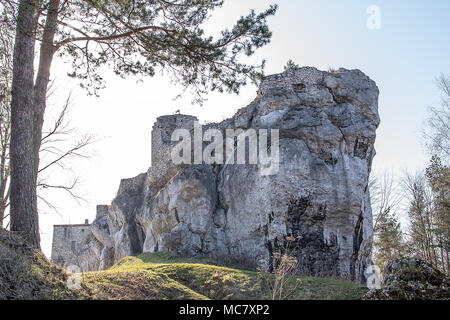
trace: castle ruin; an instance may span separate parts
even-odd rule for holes
[[[330,72],[304,67],[269,76],[263,81],[253,102],[241,109],[231,118],[204,126],[224,133],[229,129],[279,129],[279,171],[276,175],[262,176],[260,165],[206,164],[175,165],[170,159],[170,152],[175,142],[171,141],[171,133],[179,127],[194,132],[195,117],[177,114],[158,118],[152,130],[152,165],[148,171],[133,178],[122,180],[117,194],[111,204],[97,207],[97,215],[92,225],[74,226],[55,226],[52,259],[59,263],[75,263],[84,271],[106,269],[124,257],[145,252],[166,252],[174,255],[242,258],[251,261],[260,268],[270,271],[273,253],[282,251],[288,238],[296,241],[294,255],[298,260],[297,274],[302,275],[338,278],[353,281],[365,281],[364,271],[371,262],[371,253],[373,229],[368,180],[375,152],[374,147],[376,132],[380,122],[378,111],[378,89],[375,83],[361,71],[342,69]]]

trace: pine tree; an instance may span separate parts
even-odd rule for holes
[[[284,71],[290,70],[291,69],[296,70],[300,68],[301,67],[297,64],[291,59],[290,58],[284,67]]]
[[[374,230],[375,234],[374,246],[375,250],[375,263],[382,271],[390,260],[397,258],[402,253],[403,243],[403,238],[400,224],[395,214],[391,213],[389,207],[386,212],[380,216],[376,229]]]

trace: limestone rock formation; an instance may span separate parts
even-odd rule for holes
[[[193,132],[196,118],[185,114],[160,117],[154,125],[152,135],[152,166],[148,172],[121,182],[118,194],[110,206],[99,206],[97,217],[92,226],[93,240],[101,244],[101,268],[106,268],[125,256],[146,252],[166,251],[175,254],[243,257],[250,259],[263,268],[268,266],[273,252],[283,249],[286,236],[302,236],[294,253],[299,262],[298,274],[333,277],[357,281],[364,281],[363,269],[370,262],[372,235],[372,217],[368,187],[368,179],[373,157],[376,129],[379,125],[378,104],[378,89],[375,83],[360,71],[341,69],[335,72],[325,72],[306,67],[266,77],[261,85],[256,98],[251,104],[237,112],[235,116],[220,123],[208,124],[203,129],[214,128],[224,133],[228,129],[279,129],[279,169],[277,174],[261,175],[261,164],[248,164],[244,165],[220,164],[175,165],[171,160],[171,149],[176,143],[171,141],[171,135],[175,128],[185,128]]]

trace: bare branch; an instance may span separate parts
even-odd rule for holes
[[[436,86],[441,90],[441,104],[437,107],[430,107],[429,112],[430,114],[425,123],[423,134],[426,146],[431,154],[435,154],[448,163],[450,160],[450,78],[449,78],[442,74],[439,78],[436,79]]]
[[[372,173],[369,180],[369,188],[371,196],[371,202],[373,210],[374,220],[374,230],[377,230],[377,226],[380,220],[386,215],[390,212],[393,213],[397,208],[402,200],[402,194],[399,192],[398,187],[395,182],[393,172],[386,171],[381,175],[377,177]]]
[[[81,204],[81,202],[87,203],[87,201],[82,197],[78,195],[74,192],[74,190],[78,184],[78,178],[75,178],[72,183],[68,185],[54,185],[48,184],[44,182],[40,182],[38,183],[38,187],[45,189],[54,189],[61,190],[66,192],[79,204]]]
[[[74,156],[79,157],[88,158],[89,156],[85,154],[78,152],[87,146],[93,143],[93,137],[91,136],[86,136],[76,143],[76,145],[61,154],[59,154],[57,158],[44,165],[38,171],[38,173],[41,173],[56,164],[60,165],[63,160]]]

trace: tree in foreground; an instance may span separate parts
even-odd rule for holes
[[[105,65],[110,66],[118,76],[136,75],[153,76],[158,68],[168,72],[175,81],[194,91],[200,99],[209,90],[236,92],[249,80],[258,81],[261,75],[262,65],[250,65],[240,62],[242,55],[251,56],[256,50],[269,42],[272,37],[265,19],[276,12],[276,6],[271,6],[265,11],[258,14],[252,11],[246,16],[240,18],[231,29],[223,30],[218,38],[206,35],[202,26],[213,10],[224,5],[222,0],[55,0],[4,0],[4,6],[10,7],[17,22],[14,48],[11,113],[11,143],[10,147],[11,169],[11,230],[21,232],[32,246],[40,247],[36,189],[43,121],[46,105],[46,94],[50,76],[50,69],[55,54],[71,59],[72,65],[70,76],[80,79],[83,87],[94,94],[105,85],[98,69]],[[34,67],[36,44],[39,50],[39,60],[35,76]]]
[[[37,186],[38,190],[37,199],[50,209],[57,211],[57,208],[52,200],[51,194],[43,191],[56,190],[66,192],[77,201],[82,200],[75,189],[78,179],[72,171],[69,164],[69,160],[75,157],[88,157],[84,149],[93,142],[93,137],[88,135],[80,137],[74,135],[75,130],[71,125],[68,117],[70,96],[60,109],[57,117],[46,124],[41,142],[40,157]],[[9,150],[11,134],[11,88],[13,64],[14,26],[13,16],[9,7],[0,6],[1,10],[0,29],[0,228],[8,229],[9,225],[6,220],[9,216],[10,174],[10,167]],[[71,176],[71,181],[60,181],[58,177],[62,171],[67,173],[65,177]],[[47,93],[47,98],[51,96],[55,89],[51,85]]]

